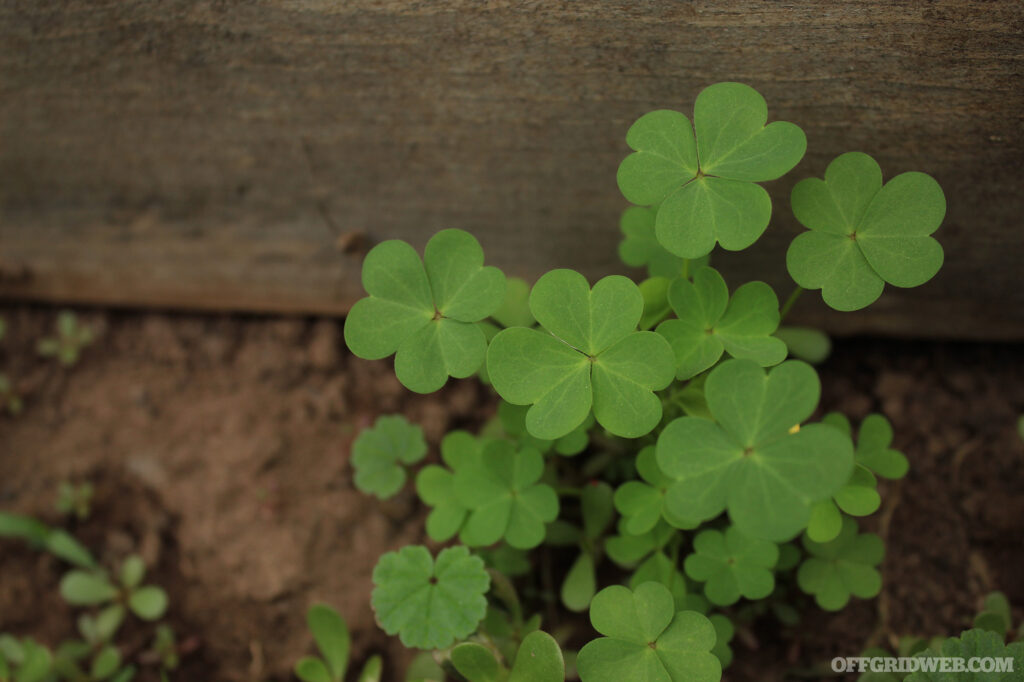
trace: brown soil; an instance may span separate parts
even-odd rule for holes
[[[479,424],[494,408],[487,392],[472,381],[454,382],[435,396],[417,396],[401,389],[386,362],[364,362],[344,353],[339,321],[92,313],[84,318],[102,334],[74,368],[66,370],[34,356],[34,344],[53,324],[54,310],[22,307],[0,310],[8,325],[0,365],[27,397],[23,415],[0,418],[0,508],[61,522],[52,506],[60,480],[93,481],[97,490],[92,516],[73,531],[108,564],[135,550],[153,567],[148,580],[166,587],[171,597],[170,620],[188,651],[174,680],[287,680],[292,663],[310,649],[303,613],[311,602],[323,600],[339,608],[351,626],[356,660],[379,651],[393,670],[402,667],[409,654],[375,627],[368,603],[371,570],[381,552],[422,540],[423,511],[411,491],[382,504],[353,490],[347,458],[351,437],[380,413],[402,412],[423,426],[433,447],[449,428]],[[913,468],[905,482],[885,488],[884,512],[868,525],[888,536],[883,597],[829,615],[807,605],[805,623],[785,633],[766,619],[740,630],[728,680],[780,680],[787,672],[813,677],[831,655],[856,655],[869,640],[884,643],[898,633],[950,634],[967,625],[981,595],[998,587],[1024,605],[1024,496],[1024,448],[1015,431],[1016,416],[1024,411],[1024,353],[1020,346],[929,344],[853,340],[840,343],[823,371],[825,409],[841,409],[855,420],[877,409],[889,416]],[[0,629],[55,644],[72,633],[73,615],[56,593],[62,565],[17,543],[0,540]],[[132,657],[146,645],[142,630],[126,646]]]

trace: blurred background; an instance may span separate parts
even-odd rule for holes
[[[750,252],[715,256],[728,282],[764,279],[785,296],[791,288],[784,251],[799,229],[787,205],[791,186],[848,150],[870,153],[889,177],[913,169],[933,174],[945,190],[949,212],[937,235],[947,263],[933,281],[912,291],[888,287],[876,305],[852,315],[828,311],[813,291],[800,299],[792,321],[822,327],[838,340],[823,368],[824,409],[844,409],[854,420],[878,410],[890,417],[914,470],[883,519],[897,555],[887,558],[884,598],[817,621],[793,634],[749,632],[728,679],[752,679],[850,649],[874,630],[936,634],[959,629],[983,592],[999,587],[1022,602],[1024,449],[1014,423],[1024,409],[1024,229],[1024,8],[1015,0],[907,2],[550,2],[230,0],[8,0],[0,5],[0,314],[6,325],[0,345],[0,508],[70,525],[102,559],[140,552],[167,593],[182,660],[171,679],[280,680],[309,646],[302,613],[314,599],[332,602],[352,625],[356,658],[383,651],[398,666],[408,655],[375,628],[368,604],[370,570],[381,552],[421,539],[423,511],[411,495],[377,505],[353,491],[346,456],[351,438],[379,414],[400,411],[424,427],[433,446],[448,427],[474,427],[494,411],[493,397],[472,382],[454,382],[434,396],[411,396],[393,379],[388,363],[354,360],[343,348],[340,317],[361,294],[360,260],[382,239],[404,238],[418,248],[438,229],[458,226],[478,236],[491,263],[530,281],[552,267],[577,267],[591,278],[627,270],[616,258],[622,200],[614,180],[631,121],[655,107],[690,111],[700,89],[723,79],[748,83],[766,96],[770,120],[794,121],[808,133],[808,154],[792,173],[767,185],[774,201],[773,225]],[[0,540],[0,629],[55,644],[73,630],[73,617],[56,592],[61,565],[20,545]],[[88,339],[72,363],[39,353],[41,339],[60,339],[59,310],[74,309]],[[64,519],[54,506],[61,482],[95,487],[89,517]]]

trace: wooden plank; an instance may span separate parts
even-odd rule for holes
[[[831,314],[805,294],[799,318],[836,331],[974,338],[1024,339],[1024,293],[1017,265],[1024,254],[1024,77],[1024,10],[1017,0],[911,2],[702,2],[582,3],[361,0],[234,3],[17,0],[0,5],[0,296],[65,302],[340,314],[358,295],[358,256],[338,249],[338,236],[363,232],[373,241],[399,236],[420,246],[437,228],[460,227],[477,233],[495,264],[530,278],[552,267],[577,267],[592,277],[616,270],[617,216],[624,204],[615,187],[614,172],[625,152],[623,133],[637,116],[658,106],[689,110],[699,88],[722,79],[748,82],[766,95],[772,117],[798,122],[809,135],[809,155],[790,176],[768,185],[776,204],[773,225],[755,251],[718,258],[730,282],[762,277],[787,292],[784,249],[799,229],[789,213],[787,195],[796,179],[821,172],[834,155],[857,148],[879,158],[887,177],[909,169],[929,171],[941,182],[950,204],[939,236],[946,247],[947,264],[936,280],[914,291],[889,291],[877,305],[856,315]]]

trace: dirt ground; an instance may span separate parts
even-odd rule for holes
[[[34,342],[51,330],[57,312],[44,307],[0,307],[9,331],[0,348],[0,367],[26,396],[23,415],[0,417],[0,509],[34,514],[57,524],[54,500],[61,480],[92,481],[97,488],[93,515],[73,531],[108,564],[136,550],[154,567],[149,578],[170,593],[169,618],[188,652],[173,680],[283,680],[310,644],[303,613],[310,603],[323,600],[340,609],[352,628],[355,660],[380,652],[394,671],[409,654],[375,627],[368,601],[372,568],[381,553],[422,539],[423,511],[411,491],[383,504],[354,491],[347,453],[353,436],[380,414],[400,411],[422,425],[433,448],[448,428],[476,426],[494,410],[493,398],[474,381],[454,382],[433,396],[416,396],[401,389],[386,362],[363,362],[344,352],[340,321],[86,312],[82,318],[101,334],[71,370],[35,357]],[[822,371],[825,410],[840,409],[856,420],[875,410],[888,415],[913,468],[906,481],[885,487],[883,509],[868,526],[886,536],[885,587],[880,599],[857,603],[839,614],[826,614],[806,603],[804,623],[788,632],[766,619],[741,630],[734,644],[737,661],[725,677],[736,681],[818,677],[831,655],[857,655],[867,642],[884,643],[899,634],[952,634],[967,626],[982,594],[1002,588],[1017,605],[1024,604],[1024,451],[1014,424],[1024,409],[1024,345],[914,343],[859,339],[840,342]],[[0,629],[55,644],[72,633],[73,615],[56,594],[62,567],[55,560],[12,542],[0,541]],[[146,641],[141,632],[127,645],[129,657],[138,655]]]

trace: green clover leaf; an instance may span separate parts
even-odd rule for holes
[[[398,551],[384,554],[375,568],[372,577],[375,587],[370,600],[380,626],[390,635],[398,634],[406,647],[425,649],[442,649],[472,633],[485,615],[487,604],[485,595],[491,583],[481,558],[470,555],[467,547],[459,546],[442,549],[435,562],[424,546],[407,546]]]
[[[681,275],[684,269],[685,260],[667,251],[657,240],[655,234],[656,208],[644,206],[630,206],[625,209],[620,220],[620,228],[624,238],[618,249],[620,259],[630,267],[646,267],[649,276],[672,279]]]
[[[626,142],[634,151],[619,166],[617,177],[619,188],[628,201],[645,207],[658,204],[655,231],[658,242],[672,254],[688,259],[708,255],[718,242],[725,250],[742,250],[755,242],[767,227],[771,214],[771,201],[766,191],[755,183],[776,179],[792,169],[801,159],[806,149],[806,137],[799,127],[791,123],[778,121],[767,125],[767,106],[763,97],[753,89],[740,83],[718,83],[703,90],[695,101],[693,126],[684,114],[667,110],[652,111],[636,121],[627,133]]]
[[[668,290],[668,299],[678,318],[664,321],[655,330],[669,341],[676,358],[677,378],[688,379],[713,366],[726,351],[735,358],[748,358],[763,366],[776,365],[785,359],[788,351],[785,343],[772,335],[777,329],[780,320],[778,300],[770,286],[762,282],[750,282],[739,287],[730,298],[727,285],[719,273],[709,266],[695,271],[693,282],[680,278],[673,281]]]
[[[724,533],[716,530],[704,530],[694,538],[694,553],[686,557],[684,564],[686,575],[695,580],[705,583],[704,594],[713,605],[726,606],[736,603],[741,596],[753,600],[762,599],[771,594],[775,586],[773,568],[778,560],[779,550],[775,543],[747,536],[731,525]]]
[[[365,359],[380,359],[395,354],[395,374],[404,386],[417,393],[430,393],[442,387],[449,377],[464,378],[476,372],[484,361],[487,345],[483,332],[475,323],[489,316],[501,306],[505,296],[505,276],[496,268],[483,265],[483,251],[475,238],[462,230],[450,229],[436,233],[427,243],[422,261],[410,244],[397,240],[385,241],[372,249],[364,260],[362,274],[363,285],[369,296],[358,301],[349,312],[343,329],[346,342],[353,354]]]
[[[509,403],[532,406],[526,416],[527,429],[537,438],[556,439],[568,434],[585,421],[592,408],[597,422],[614,435],[635,438],[647,433],[661,421],[662,404],[653,391],[666,387],[673,379],[674,362],[669,344],[656,333],[635,331],[643,312],[643,299],[635,283],[622,276],[607,276],[596,283],[592,290],[583,276],[572,270],[554,270],[541,277],[530,294],[530,308],[543,329],[509,328],[497,334],[487,352],[488,372],[496,391]]]
[[[807,327],[789,326],[781,326],[775,331],[774,336],[782,341],[787,345],[789,354],[792,358],[803,360],[811,364],[821,364],[830,356],[832,348],[832,342],[828,335],[817,329]]]
[[[545,632],[537,630],[524,637],[516,654],[507,682],[563,682],[565,678],[565,665],[561,649],[557,642],[552,636]]]
[[[943,248],[931,235],[939,228],[945,214],[946,204],[942,190],[934,179],[924,173],[910,172],[898,175],[883,186],[881,169],[872,157],[859,152],[849,152],[834,159],[826,170],[824,179],[812,178],[802,180],[793,189],[791,203],[796,218],[810,230],[796,237],[787,251],[787,267],[795,282],[806,289],[821,289],[824,302],[836,310],[849,311],[867,307],[880,296],[886,283],[899,287],[915,287],[927,282],[937,273],[943,262]]]
[[[355,486],[362,492],[375,495],[381,499],[386,499],[397,493],[405,483],[406,473],[402,465],[409,465],[420,461],[428,452],[421,427],[410,423],[401,415],[379,416],[372,428],[362,431],[352,445],[352,463],[355,470]]]
[[[455,475],[450,470],[438,465],[429,465],[420,470],[416,479],[417,494],[424,503],[433,508],[426,521],[426,530],[431,539],[440,542],[448,541],[460,531],[470,510],[460,502],[456,492]],[[441,457],[451,470],[462,468],[466,463],[477,460],[481,455],[483,448],[483,442],[464,431],[454,431],[447,434],[441,442]]]
[[[629,481],[623,484],[616,490],[614,498],[615,506],[624,519],[624,531],[632,535],[641,535],[653,529],[659,520],[663,518],[676,528],[691,529],[699,525],[699,520],[686,519],[675,516],[665,504],[665,497],[674,480],[663,473],[658,466],[656,459],[656,448],[652,445],[642,449],[636,459],[636,469],[643,481]]]
[[[833,494],[848,481],[853,465],[853,448],[848,438],[829,425],[811,424],[792,434],[791,429],[810,416],[818,402],[821,387],[815,370],[801,361],[786,361],[766,373],[756,362],[745,360],[727,360],[710,372],[704,388],[708,406],[717,423],[700,417],[681,417],[668,424],[658,438],[656,456],[661,471],[676,480],[667,493],[666,506],[681,518],[711,519],[727,509],[733,524],[747,535],[777,542],[789,539],[806,527],[812,503]]]
[[[544,468],[543,457],[535,450],[526,447],[517,452],[513,443],[506,441],[493,441],[485,445],[482,456],[465,462],[455,470],[454,480],[456,497],[459,503],[471,511],[460,534],[460,540],[470,546],[486,546],[503,539],[514,548],[529,549],[539,545],[545,537],[545,524],[557,519],[559,506],[557,494],[550,486],[538,483]]]
[[[851,595],[864,599],[872,598],[878,594],[881,588],[881,575],[875,567],[881,563],[884,555],[884,546],[881,538],[871,533],[858,534],[858,525],[853,519],[845,517],[838,537],[826,543],[818,543],[805,536],[803,540],[804,547],[811,555],[800,566],[797,576],[798,585],[804,592],[813,596],[820,607],[830,611],[841,610],[848,602]]]
[[[640,682],[714,682],[721,679],[721,664],[711,652],[716,639],[714,625],[701,614],[690,611],[676,612],[671,593],[661,583],[649,582],[638,586],[635,591],[616,585],[604,589],[594,597],[590,610],[592,626],[603,636],[586,644],[578,653],[577,668],[582,682],[620,682],[624,680]]]

